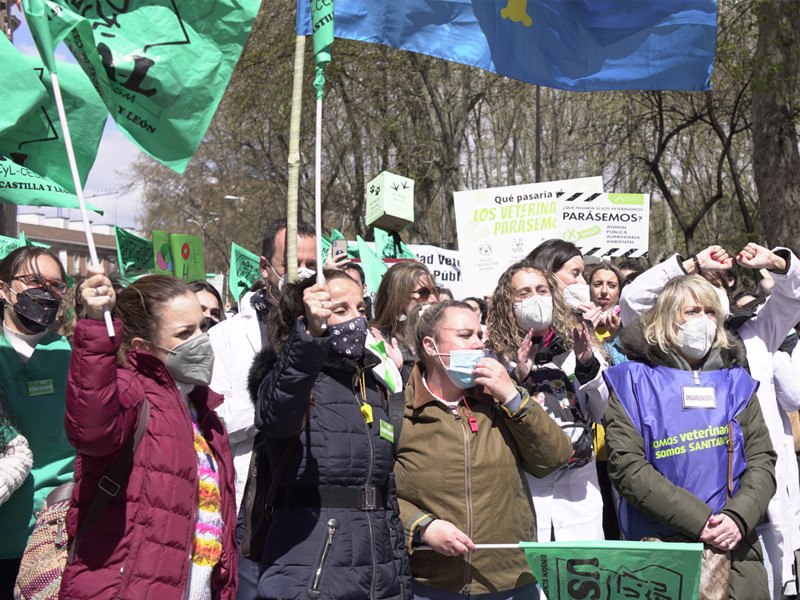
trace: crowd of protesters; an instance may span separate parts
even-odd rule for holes
[[[344,256],[328,257],[318,283],[314,228],[298,223],[297,281],[289,281],[285,219],[266,227],[260,256],[261,279],[240,299],[237,313],[227,318],[220,294],[209,284],[150,274],[124,286],[97,268],[73,290],[58,258],[43,247],[21,247],[0,261],[0,531],[0,600],[26,597],[17,576],[32,566],[22,557],[48,493],[72,480],[65,526],[71,554],[60,581],[60,598],[255,599],[527,600],[545,597],[520,550],[496,546],[526,541],[574,542],[611,540],[700,542],[731,559],[727,597],[745,600],[782,600],[798,596],[796,554],[800,555],[800,480],[793,429],[800,403],[800,350],[795,326],[800,322],[800,263],[789,250],[748,244],[734,255],[715,245],[688,257],[674,255],[647,270],[634,259],[591,261],[569,242],[548,239],[504,272],[488,296],[460,298],[439,287],[422,262],[399,261],[384,274],[374,299],[366,294],[364,271]],[[124,454],[131,454],[129,470],[117,481],[110,475]],[[103,493],[112,496],[99,512],[94,498]],[[110,336],[103,318],[110,310],[115,334]]]

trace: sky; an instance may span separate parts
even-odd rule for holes
[[[138,228],[137,220],[142,212],[139,194],[136,189],[125,191],[129,181],[128,173],[133,162],[144,153],[122,133],[110,116],[106,123],[96,159],[84,188],[84,197],[105,211],[103,216],[90,211],[90,221],[97,224],[116,224],[121,227]],[[21,53],[38,56],[37,50],[23,16],[21,10],[13,10],[13,14],[23,22],[14,33],[13,43]],[[44,207],[32,207],[18,206],[18,213],[42,213],[48,216],[56,216],[59,209]],[[74,63],[76,62],[65,45],[61,44],[56,50],[55,55],[57,60]],[[62,216],[80,221],[80,211],[76,209],[62,209]]]

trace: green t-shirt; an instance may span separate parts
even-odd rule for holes
[[[65,338],[48,332],[38,344],[28,362],[24,365],[6,336],[0,333],[0,381],[6,404],[18,431],[28,439],[34,462],[31,472],[23,484],[0,509],[0,526],[3,542],[0,546],[0,559],[21,557],[45,498],[55,487],[72,479],[74,467],[75,451],[68,441],[64,427],[66,385],[71,356],[71,347]]]

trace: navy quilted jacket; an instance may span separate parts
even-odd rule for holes
[[[301,318],[291,332],[280,357],[268,348],[256,356],[250,375],[250,389],[255,405],[256,424],[264,438],[270,465],[277,464],[291,438],[301,432],[281,481],[279,497],[262,556],[258,595],[262,599],[307,599],[317,573],[320,599],[404,599],[413,597],[409,565],[391,473],[394,459],[394,444],[380,436],[380,421],[388,422],[386,392],[379,388],[369,369],[329,351],[329,338],[313,338],[305,332],[305,321]],[[318,486],[357,488],[375,485],[380,499],[376,510],[321,507],[311,499]],[[364,372],[366,401],[372,408],[372,424],[362,414],[363,399],[360,381]],[[304,429],[302,423],[312,397],[314,404]],[[331,538],[328,524],[332,517],[339,522]],[[322,561],[326,540],[331,544]]]

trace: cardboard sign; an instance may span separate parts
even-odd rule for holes
[[[366,225],[378,227],[390,232],[400,230],[414,221],[414,180],[385,171],[367,184],[366,203]]]

